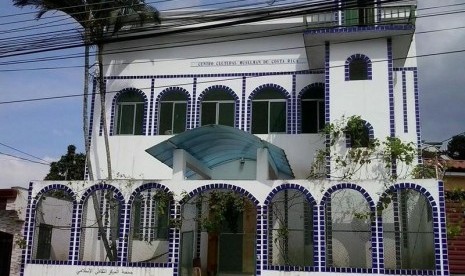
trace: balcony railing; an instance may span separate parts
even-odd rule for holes
[[[354,8],[344,9],[337,11],[315,14],[307,15],[305,17],[308,28],[323,28],[334,27],[357,26],[388,25],[399,25],[397,24],[411,25],[415,25],[415,6],[408,5],[404,6],[394,6]]]

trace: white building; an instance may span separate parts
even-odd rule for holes
[[[28,244],[25,256],[24,275],[102,274],[111,275],[315,275],[341,274],[448,275],[443,183],[435,180],[387,180],[386,174],[407,176],[407,165],[396,159],[388,169],[374,156],[375,160],[352,173],[350,181],[338,164],[334,154],[344,154],[352,148],[366,148],[371,141],[394,137],[418,147],[420,140],[417,69],[415,51],[414,1],[404,6],[382,4],[378,1],[360,1],[365,7],[349,7],[337,2],[331,9],[315,13],[303,8],[287,15],[283,10],[270,9],[267,21],[253,20],[253,16],[240,17],[244,23],[220,28],[204,27],[209,24],[227,24],[233,11],[222,14],[226,19],[184,27],[170,25],[171,20],[209,20],[207,14],[194,16],[171,15],[158,30],[132,33],[105,45],[106,113],[113,180],[108,180],[105,144],[99,93],[92,96],[90,135],[93,181],[65,183],[38,182],[31,184],[26,236]],[[331,138],[321,132],[326,123],[343,123],[354,114],[363,120],[362,142],[356,145],[350,134],[330,146]],[[37,210],[44,207],[44,194],[61,203],[60,219],[71,213],[68,221],[59,223],[44,217],[38,219]],[[324,160],[325,179],[310,178],[312,165],[321,149],[330,149]],[[40,225],[45,236],[49,237],[48,251],[69,250],[68,255],[37,254],[41,235]],[[56,244],[52,241],[56,228],[69,229],[69,242]]]

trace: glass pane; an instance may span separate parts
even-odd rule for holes
[[[139,94],[135,92],[131,91],[129,92],[127,92],[119,96],[118,101],[119,102],[126,102],[139,103],[143,103],[144,101],[143,97]]]
[[[367,66],[368,68],[367,62],[361,59],[356,59],[352,61],[351,61],[349,65],[349,79],[352,80],[364,80],[368,79],[368,71]]]
[[[162,97],[162,101],[187,101],[188,99],[187,95],[183,92],[179,91],[173,91],[167,94]]]
[[[135,106],[131,104],[127,104],[129,105],[120,105],[120,116],[118,122],[119,120],[119,129],[118,134],[133,134],[134,120],[134,112],[135,112],[134,108]]]
[[[259,94],[257,94],[254,98],[255,99],[285,99],[285,97],[282,92],[273,88],[266,88],[257,93]]]
[[[267,127],[268,119],[268,103],[270,102],[265,101],[263,102],[253,102],[252,105],[252,133],[257,134],[263,134],[268,133],[268,125]]]
[[[173,103],[167,102],[169,103],[163,103],[163,101],[160,105],[159,129],[159,134],[161,135],[172,134],[172,121]]]
[[[301,98],[304,99],[324,99],[324,88],[322,87],[312,87],[305,91]]]
[[[185,103],[175,103],[173,123],[173,134],[176,133],[180,133],[185,131],[186,127],[186,116],[187,104]]]
[[[143,135],[144,114],[144,104],[136,104],[136,112],[134,130],[134,135]]]
[[[210,91],[204,96],[203,101],[207,101],[224,100],[234,100],[233,96],[231,95],[227,92],[223,90],[212,90],[214,91]]]
[[[318,104],[319,108],[318,113],[319,111],[319,116],[318,121],[319,119],[319,124],[318,129],[319,131],[324,129],[325,125],[325,105],[324,101],[319,101]]]
[[[210,102],[208,103],[204,102],[203,104],[202,102],[201,119],[201,125],[216,124],[216,105],[218,105],[214,102]]]
[[[318,117],[317,102],[315,101],[302,101],[301,120],[301,127],[302,133],[317,133],[318,129],[318,125],[317,124]]]
[[[286,132],[286,103],[284,102],[270,102],[270,126],[269,128],[271,133],[282,132],[280,133]]]
[[[233,103],[219,103],[219,113],[218,124],[223,125],[234,127],[234,118],[235,104]]]

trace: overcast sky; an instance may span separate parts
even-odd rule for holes
[[[417,39],[419,75],[422,137],[425,141],[443,141],[454,135],[465,131],[465,0],[418,0]],[[42,179],[48,171],[48,166],[14,158],[3,154],[10,154],[41,162],[49,162],[57,159],[66,152],[68,144],[75,144],[79,151],[83,152],[81,97],[71,97],[65,99],[27,102],[11,104],[0,104],[0,189],[15,186],[27,187],[29,180]],[[0,57],[0,102],[61,95],[77,95],[82,93],[83,79],[82,58],[68,59],[49,63],[13,65],[1,65],[5,61],[54,55],[64,55],[82,53],[82,49],[78,48],[65,51],[16,57],[8,59]],[[42,29],[20,33],[10,31],[14,28],[38,25],[42,21],[17,22],[33,18],[35,14],[31,13],[32,9],[18,9],[13,7],[10,0],[2,0],[0,4],[0,40],[17,35],[26,35],[30,32],[38,32]],[[178,8],[184,5],[193,6],[208,2],[200,1],[173,1],[164,3],[159,9]],[[39,67],[58,67],[77,67],[57,70],[11,71],[6,70]],[[42,161],[14,150],[5,146],[10,146],[41,159]],[[445,15],[436,15],[443,12],[450,13]]]

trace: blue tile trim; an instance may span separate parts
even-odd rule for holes
[[[416,66],[413,70],[414,85],[414,89],[415,109],[415,117],[416,129],[418,157],[417,156],[418,162],[418,163],[422,165],[423,159],[421,155],[421,133],[420,118],[419,97],[418,73]]]
[[[287,134],[291,134],[290,125],[292,118],[292,114],[290,114],[291,110],[292,100],[292,98],[289,92],[282,87],[276,84],[268,83],[269,84],[265,84],[261,85],[253,90],[249,96],[247,102],[247,120],[247,131],[251,133],[252,121],[252,102],[255,96],[260,93],[263,89],[270,88],[272,88],[278,91],[283,94],[283,95],[286,99],[286,132]]]
[[[155,83],[155,79],[152,78],[151,81],[150,103],[149,120],[148,135],[154,135],[154,127],[153,129],[154,123],[153,117],[154,111],[154,95]]]
[[[169,260],[170,265],[173,269],[173,276],[178,276],[180,271],[180,229],[178,228],[174,228],[174,227],[170,229],[170,240],[174,242],[170,242],[169,257],[170,255]],[[175,220],[180,220],[181,218],[181,205],[177,202],[173,204],[172,203],[170,215],[171,213],[171,218]]]
[[[187,101],[186,122],[186,128],[189,128],[190,122],[191,108],[191,104],[192,98],[189,92],[186,90],[182,88],[178,87],[169,87],[161,92],[156,98],[155,115],[155,122],[159,121],[160,114],[159,111],[160,103],[162,100],[164,95],[165,95],[172,92],[179,92],[184,93],[187,97]],[[159,135],[164,135],[160,133],[158,133],[158,129],[159,124],[157,123],[156,125],[155,132]]]
[[[116,119],[117,105],[119,98],[120,97],[126,93],[134,92],[135,93],[139,95],[143,98],[144,106],[143,125],[143,129],[142,131],[143,135],[147,135],[146,131],[148,123],[149,123],[147,119],[148,103],[148,99],[145,93],[142,91],[138,89],[134,88],[125,88],[115,94],[112,100],[111,108],[110,123],[110,129],[109,133],[110,136],[114,135],[118,135],[116,133]]]
[[[376,236],[377,238],[376,227],[375,213],[376,211],[375,204],[372,198],[367,191],[363,188],[355,184],[351,183],[340,183],[331,187],[324,193],[322,198],[320,202],[321,209],[320,210],[320,235],[324,235],[321,237],[325,237],[327,232],[325,228],[327,224],[326,221],[328,215],[328,208],[324,208],[331,204],[331,194],[339,190],[346,189],[350,189],[358,191],[367,201],[368,205],[369,204],[371,216],[371,248],[372,264],[372,268],[348,268],[330,267],[328,261],[325,260],[322,270],[326,272],[330,272],[371,273],[377,273],[378,260],[377,259],[377,253],[374,251],[377,247]],[[330,250],[326,244],[328,242],[322,238],[320,246],[322,253],[326,250]]]
[[[197,84],[197,77],[193,78],[192,88],[192,92],[191,111],[190,118],[191,126],[189,127],[190,129],[195,128],[199,126],[199,121],[194,118],[198,118],[199,114],[199,110],[196,111],[195,106],[199,104],[197,100],[196,102]]]
[[[395,122],[395,117],[394,94],[394,90],[393,67],[393,57],[392,42],[391,38],[387,38],[387,45],[388,77],[388,84],[389,110],[390,132],[390,137],[396,137],[395,127],[396,129]],[[396,177],[397,171],[397,161],[393,158],[391,165],[391,174]]]
[[[399,199],[399,191],[395,191],[397,192],[393,192],[392,198],[393,202],[393,215],[394,225],[395,233],[395,243],[396,265],[396,269],[401,269],[401,264],[402,260],[401,251],[402,246],[401,241],[401,224],[400,220]]]
[[[397,191],[410,189],[418,192],[424,196],[428,200],[431,205],[433,214],[433,231],[435,239],[434,243],[435,249],[435,258],[436,270],[422,270],[400,269],[393,270],[389,269],[380,270],[380,274],[393,274],[416,275],[442,275],[441,268],[443,264],[441,261],[444,254],[443,247],[442,245],[446,244],[447,249],[447,238],[440,239],[441,227],[440,222],[441,216],[445,216],[445,209],[441,210],[431,194],[429,193],[427,189],[417,184],[413,183],[406,182],[404,183],[397,183],[387,188],[387,190],[381,194],[380,199],[376,208],[380,208],[382,203],[382,199],[388,197],[390,193],[396,193]],[[377,214],[382,220],[381,212]],[[384,246],[382,241],[380,246]],[[447,257],[447,252],[445,252],[445,256]],[[441,193],[440,187],[438,192]],[[445,259],[447,263],[447,258]],[[444,226],[445,228],[445,221]]]
[[[26,241],[26,247],[22,249],[21,261],[20,272],[20,276],[23,276],[26,263],[30,263],[31,256],[27,253],[32,249],[32,236],[33,238],[32,232],[33,228],[31,228],[30,217],[31,219],[32,201],[32,194],[33,184],[31,181],[29,184],[27,201],[27,205],[26,209],[24,226],[23,231],[23,237]]]
[[[27,214],[28,218],[30,219],[30,223],[28,223],[28,229],[29,235],[28,241],[27,252],[28,260],[30,260],[30,263],[53,264],[53,263],[60,264],[64,264],[71,265],[73,260],[73,255],[76,253],[74,249],[74,240],[76,216],[76,212],[78,204],[76,199],[76,195],[70,187],[60,184],[52,184],[45,187],[37,193],[33,199],[27,201],[31,203],[31,208],[29,214]],[[36,241],[33,240],[35,228],[36,228],[35,222],[36,212],[34,211],[38,205],[41,198],[44,194],[53,190],[59,190],[69,194],[73,199],[73,208],[71,220],[71,229],[69,241],[68,261],[58,260],[37,260],[33,259],[32,250],[33,246]]]
[[[295,74],[299,75],[304,74],[323,74],[325,70],[317,69],[313,69],[309,70],[289,71],[262,72],[252,72],[230,73],[226,73],[204,74],[195,74],[175,75],[177,74],[169,75],[136,75],[120,76],[122,75],[114,76],[109,76],[105,77],[106,80],[125,79],[155,79],[188,78],[211,78],[234,77],[238,77],[238,79],[245,77],[259,77],[263,76],[286,75],[291,75]]]
[[[441,233],[440,242],[442,249],[442,262],[441,266],[443,270],[442,275],[446,276],[450,275],[448,257],[448,245],[447,240],[446,217],[445,194],[444,186],[444,182],[442,181],[438,181],[439,199],[439,205],[440,229]]]
[[[201,124],[201,106],[203,99],[210,91],[215,90],[221,90],[228,93],[230,95],[234,98],[235,105],[234,108],[234,126],[235,128],[239,128],[239,117],[240,103],[239,96],[230,88],[226,86],[222,85],[216,85],[209,87],[200,93],[197,99],[196,110],[196,115],[195,119],[196,125],[195,127],[199,127]]]
[[[100,112],[100,121],[99,136],[102,136],[103,134],[103,119],[102,112],[103,114],[102,110],[100,110],[101,114]],[[100,100],[101,102],[102,98],[103,95],[101,91],[98,92],[100,92],[99,95]],[[104,88],[106,92],[106,86],[107,82],[105,79]],[[108,93],[105,92],[105,98]],[[107,110],[103,111],[106,112],[106,111]],[[108,122],[108,117],[107,120]],[[101,108],[101,105],[100,106]]]
[[[299,271],[317,271],[318,262],[315,262],[318,249],[318,227],[316,215],[318,211],[316,207],[316,201],[309,191],[304,187],[298,184],[286,183],[276,187],[269,193],[264,202],[264,215],[263,213],[264,220],[263,224],[264,228],[263,244],[268,245],[263,250],[264,268],[270,270]],[[299,191],[303,195],[304,195],[308,203],[312,206],[313,214],[309,214],[313,217],[313,255],[314,257],[313,262],[313,266],[301,266],[279,265],[272,265],[272,250],[273,246],[272,235],[272,227],[270,224],[272,221],[272,210],[271,206],[272,200],[278,193],[286,190],[292,190]]]
[[[402,90],[403,108],[403,117],[404,129],[404,133],[408,133],[408,116],[407,97],[407,93],[406,76],[406,72],[404,71],[402,71]]]
[[[257,223],[256,230],[256,256],[259,256],[256,258],[255,269],[255,275],[261,275],[262,265],[263,260],[267,257],[264,256],[266,256],[263,252],[264,248],[261,246],[268,244],[265,242],[267,242],[264,235],[263,234],[263,227],[264,221],[263,214],[264,206],[257,206],[256,208],[257,212],[256,219]]]
[[[182,205],[195,196],[203,192],[206,192],[210,190],[219,190],[217,189],[231,190],[236,192],[247,198],[253,203],[257,206],[259,203],[258,199],[257,199],[249,192],[243,188],[241,187],[230,184],[220,183],[216,183],[214,184],[208,184],[197,188],[189,192],[179,203]]]
[[[244,77],[242,77],[242,91],[241,100],[242,104],[241,111],[241,124],[240,129],[246,131],[246,91],[247,79],[244,75]]]
[[[304,32],[304,35],[322,34],[341,33],[364,32],[377,32],[382,31],[405,30],[415,30],[415,26],[406,24],[407,25],[384,25],[366,26],[362,26],[340,27],[334,28],[314,29],[308,30]]]
[[[75,255],[79,258],[76,259],[74,264],[81,265],[99,265],[103,266],[107,265],[114,266],[116,265],[121,266],[122,264],[122,247],[124,236],[123,238],[124,218],[124,210],[125,200],[123,194],[114,186],[110,184],[102,183],[93,185],[85,190],[81,198],[79,199],[77,212],[76,223],[78,231],[75,236],[76,238],[75,247],[79,250],[79,254]],[[117,261],[110,262],[100,261],[86,261],[80,260],[82,254],[80,254],[81,250],[81,241],[85,238],[81,236],[81,230],[83,221],[83,214],[84,205],[92,193],[99,190],[111,190],[114,194],[114,198],[118,201],[119,205],[119,216],[118,214],[119,222],[118,221],[119,229],[118,246],[117,253]]]
[[[290,115],[292,119],[291,126],[291,133],[296,134],[297,132],[297,117],[299,116],[296,111],[297,110],[296,89],[296,76],[294,73],[292,76],[292,89],[291,93],[292,101],[292,109]]]
[[[331,122],[330,115],[330,46],[329,42],[325,42],[325,62],[324,66],[325,66],[324,70],[325,78],[325,100],[324,98],[325,104],[325,124],[329,124]],[[331,138],[328,133],[325,138],[325,143],[327,151],[326,160],[326,177],[330,179],[331,173],[331,161],[330,146]]]
[[[397,67],[393,68],[393,71],[401,72],[406,71],[413,71],[417,70],[417,67]]]
[[[92,135],[94,124],[94,115],[95,107],[96,89],[97,81],[94,79],[92,81],[93,86],[92,91],[91,101],[90,110],[90,118],[88,124],[89,128],[88,129],[88,136],[87,136],[89,148],[90,150],[92,143]],[[90,180],[89,173],[89,169],[86,164],[85,170],[85,174],[84,179],[88,180],[89,178]]]
[[[367,74],[365,80],[372,80],[372,63],[371,59],[367,56],[366,55],[357,53],[358,54],[354,54],[347,58],[344,65],[345,81],[351,81],[350,76],[350,65],[353,61],[357,60],[361,60],[365,62],[367,70]]]
[[[319,87],[324,89],[326,84],[322,83],[317,82],[319,83],[313,83],[305,87],[297,94],[295,108],[296,112],[295,113],[296,122],[295,123],[297,130],[293,133],[298,133],[298,134],[302,133],[302,105],[302,96],[313,87]],[[320,119],[317,116],[316,120]]]

